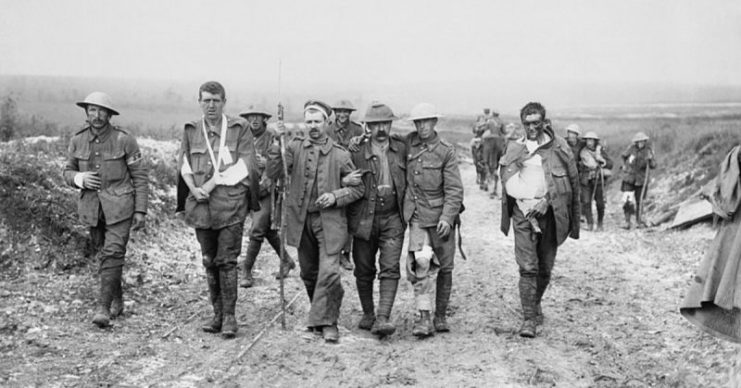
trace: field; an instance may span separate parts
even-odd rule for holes
[[[642,231],[618,229],[621,213],[614,181],[608,194],[608,215],[605,233],[586,233],[578,240],[568,240],[559,251],[552,284],[544,303],[546,322],[535,340],[525,340],[516,335],[520,314],[512,238],[498,232],[500,204],[476,187],[474,170],[464,156],[460,165],[466,192],[462,232],[469,261],[457,257],[450,317],[453,332],[418,341],[411,333],[414,316],[411,285],[403,277],[392,317],[398,332],[382,341],[355,327],[361,315],[352,273],[343,272],[344,297],[340,323],[341,343],[329,346],[303,328],[309,305],[296,271],[287,281],[287,300],[295,299],[287,318],[287,331],[269,323],[278,313],[278,284],[270,275],[278,265],[274,252],[264,248],[256,266],[257,287],[240,290],[237,312],[240,329],[237,339],[227,341],[199,331],[200,322],[209,315],[204,275],[194,234],[173,211],[177,121],[197,116],[197,106],[175,108],[164,117],[159,109],[141,108],[126,124],[144,138],[140,140],[152,172],[152,204],[147,229],[132,235],[124,274],[126,313],[110,330],[98,330],[90,323],[96,294],[95,267],[88,255],[87,234],[75,219],[75,191],[62,183],[61,172],[67,137],[83,116],[77,107],[50,101],[18,104],[26,125],[35,113],[37,126],[25,127],[23,135],[57,135],[58,139],[30,139],[0,143],[0,198],[5,206],[0,207],[0,386],[140,386],[163,387],[243,386],[401,386],[716,387],[741,385],[741,357],[739,347],[703,334],[678,314],[678,306],[715,231],[708,224],[681,231],[667,231],[662,224]],[[556,114],[553,123],[559,130],[572,121],[601,134],[615,158],[635,131],[644,130],[652,137],[660,168],[656,171],[649,196],[650,217],[658,216],[689,196],[713,176],[718,161],[732,145],[741,142],[741,119],[730,114],[638,117]],[[473,117],[448,117],[440,123],[442,135],[466,148]],[[265,329],[264,336],[249,349],[251,342]],[[397,130],[410,130],[409,124],[401,121]]]

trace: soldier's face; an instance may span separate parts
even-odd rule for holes
[[[574,132],[568,131],[567,134],[567,140],[568,140],[570,144],[576,144],[576,143],[578,140],[578,135]]]
[[[347,123],[351,114],[351,110],[341,109],[335,109],[334,112],[338,123],[343,124]]]
[[[304,123],[308,131],[309,135],[312,139],[317,139],[321,138],[324,134],[327,127],[327,122],[324,116],[321,112],[313,111],[309,111],[304,114]]]
[[[597,140],[589,138],[591,139],[586,139],[586,146],[590,149],[594,150],[596,147],[596,141]]]
[[[223,109],[226,101],[218,94],[214,94],[204,91],[202,91],[200,100],[199,100],[202,112],[207,119],[212,122],[218,121],[221,117],[223,113]]]
[[[433,136],[435,127],[437,122],[437,118],[427,118],[429,119],[415,120],[414,123],[420,139],[425,140],[430,138]]]
[[[251,114],[246,116],[246,121],[248,122],[249,126],[252,131],[256,131],[259,130],[264,127],[265,121],[265,117],[262,115],[255,114]]]
[[[543,132],[543,121],[540,113],[526,115],[523,121],[523,125],[525,129],[527,138],[529,140],[537,140]]]
[[[643,149],[646,145],[646,141],[639,141],[635,143],[637,148],[639,149]]]
[[[86,112],[88,121],[93,128],[100,129],[104,127],[109,123],[110,117],[110,112],[105,108],[94,105],[87,105]]]
[[[378,122],[368,123],[368,127],[371,132],[371,137],[374,141],[379,142],[384,142],[388,140],[390,133],[392,125],[392,121],[385,121],[383,122]]]

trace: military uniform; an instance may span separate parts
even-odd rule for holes
[[[493,188],[490,196],[493,198],[497,195],[497,190],[499,177],[498,173],[500,160],[505,151],[507,142],[506,138],[497,131],[492,130],[484,134],[482,138],[483,144],[483,156],[488,170],[487,173],[488,179],[493,182]]]
[[[287,192],[285,205],[286,215],[286,244],[297,247],[301,276],[311,303],[308,321],[309,328],[319,328],[336,325],[344,291],[340,282],[339,253],[347,240],[348,230],[344,207],[363,196],[364,186],[341,188],[341,179],[355,169],[348,151],[338,145],[330,138],[326,137],[323,142],[314,142],[310,139],[294,139],[285,148],[285,161],[282,160],[279,146],[270,147],[267,167],[269,176],[273,179],[279,179],[283,173],[283,162],[285,162],[291,178]],[[315,202],[323,193],[332,193],[336,201],[334,205],[324,209],[318,208]]]
[[[403,208],[404,220],[410,225],[409,246],[409,256],[407,260],[407,276],[414,288],[417,309],[428,313],[431,309],[431,293],[433,276],[437,273],[435,318],[437,322],[444,322],[452,286],[452,274],[454,266],[455,242],[454,229],[462,207],[463,188],[458,167],[455,147],[435,133],[428,141],[422,141],[415,131],[406,136],[407,152],[407,186]],[[444,239],[439,236],[436,230],[439,221],[446,221],[451,227],[451,233]],[[434,256],[430,261],[429,256],[422,251],[431,247]]]
[[[338,145],[345,149],[347,149],[351,139],[354,137],[363,135],[364,133],[363,127],[358,123],[349,120],[346,126],[341,126],[335,121],[330,124],[327,131],[327,135]]]
[[[142,154],[134,137],[118,128],[108,124],[96,133],[89,124],[71,138],[67,160],[63,173],[66,183],[81,190],[78,205],[79,218],[82,224],[89,228],[98,263],[101,282],[100,301],[101,318],[96,316],[94,322],[100,326],[108,326],[108,315],[115,316],[121,314],[123,307],[121,277],[133,217],[135,212],[146,214],[148,201],[148,170],[144,164]],[[102,181],[99,190],[85,189],[82,184],[76,177],[85,172],[96,172]]]
[[[488,167],[486,163],[484,152],[484,145],[481,136],[476,136],[471,140],[470,147],[472,155],[472,160],[477,172],[477,179],[476,181],[480,189],[486,191],[488,190],[487,179]]]
[[[634,208],[629,200],[625,201],[623,207],[626,224],[626,228],[630,228],[630,219],[632,214],[636,213],[636,220],[638,225],[642,225],[642,211],[641,202],[648,188],[643,186],[646,179],[647,169],[655,169],[657,165],[653,155],[653,151],[647,145],[640,149],[634,144],[631,144],[621,155],[623,162],[623,169],[621,186],[621,190],[624,194],[628,194],[636,200]]]
[[[246,169],[247,176],[236,182],[217,184],[206,201],[198,201],[192,193],[188,194],[185,203],[185,221],[196,230],[196,236],[201,248],[202,262],[205,267],[211,302],[214,310],[214,318],[211,324],[204,325],[204,331],[217,332],[222,331],[222,323],[231,329],[225,335],[232,336],[232,322],[236,332],[236,324],[234,318],[237,295],[237,274],[236,267],[242,244],[243,225],[250,208],[259,209],[259,203],[250,199],[255,190],[249,190],[257,187],[260,174],[257,168],[257,162],[252,133],[243,119],[222,116],[222,129],[208,127],[202,119],[185,124],[181,148],[180,170],[184,174],[192,174],[194,187],[201,187],[217,173],[214,167],[214,159],[217,155],[218,173],[224,173],[242,163]],[[225,140],[221,138],[225,130]],[[221,149],[222,144],[227,149]]]
[[[597,216],[597,229],[601,230],[603,226],[604,213],[605,207],[604,188],[605,178],[603,169],[610,170],[613,166],[612,160],[607,153],[604,147],[598,144],[595,149],[591,150],[586,146],[581,149],[577,164],[579,173],[579,178],[581,186],[581,199],[582,211],[587,221],[589,230],[593,230],[594,222],[592,211],[592,201],[596,202]]]
[[[545,142],[532,151],[527,148],[525,139],[510,143],[501,163],[502,199],[501,231],[507,236],[511,224],[514,230],[515,250],[515,257],[520,273],[519,288],[525,325],[532,323],[533,337],[535,323],[540,324],[543,319],[541,304],[543,295],[549,283],[558,248],[569,236],[576,239],[579,237],[579,214],[580,210],[579,187],[577,168],[570,148],[564,138],[556,137],[548,126],[543,133],[546,137]],[[544,191],[542,195],[529,198],[513,192],[514,185],[526,168],[542,176],[524,178],[522,184],[528,188],[532,186],[529,178],[541,179]],[[525,217],[529,209],[524,208],[529,201],[538,201],[544,199],[548,202],[548,208],[545,214],[536,218]]]

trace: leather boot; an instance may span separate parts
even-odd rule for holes
[[[624,215],[625,219],[625,223],[622,227],[623,229],[630,230],[631,228],[631,215],[628,213],[626,211]]]
[[[202,327],[203,331],[211,333],[217,333],[221,331],[223,318],[223,305],[221,295],[220,276],[217,268],[206,268],[206,275],[209,292],[209,298],[214,311],[214,315],[212,319],[204,323]]]
[[[122,279],[122,272],[123,266],[119,267],[116,267],[116,271],[113,272],[113,297],[110,309],[110,314],[111,318],[115,319],[123,314],[124,306],[123,300]]]
[[[237,298],[238,289],[237,286],[237,268],[222,269],[220,271],[220,276],[221,296],[223,303],[223,321],[221,331],[223,338],[234,338],[238,329],[235,314],[235,309]]]
[[[278,279],[285,278],[289,276],[290,271],[296,267],[294,260],[290,256],[287,251],[284,250],[285,255],[281,259],[280,270],[275,273],[275,278]],[[276,233],[270,233],[267,237],[268,242],[278,255],[280,256],[281,246],[281,241],[279,235]]]
[[[241,280],[239,286],[245,288],[251,288],[254,284],[254,280],[252,276],[252,270],[257,257],[261,249],[262,241],[250,239],[245,257],[241,267]]]
[[[522,325],[519,331],[519,336],[527,338],[534,338],[536,335],[536,314],[537,316],[536,307],[537,287],[536,283],[537,281],[535,277],[525,277],[521,276],[519,282],[519,288],[523,314],[523,320]]]
[[[430,312],[426,310],[420,310],[420,315],[418,320],[416,321],[412,331],[413,335],[421,338],[430,336],[434,334],[434,328],[430,318]]]
[[[550,275],[537,277],[536,300],[536,318],[535,316],[536,325],[542,325],[544,322],[544,315],[542,312],[542,306],[541,304],[543,296],[549,284],[550,280]]]
[[[605,229],[603,229],[604,211],[605,211],[604,207],[600,208],[599,206],[597,209],[597,232],[601,232]]]
[[[395,331],[395,326],[390,321],[390,316],[397,291],[398,287],[398,279],[382,278],[380,281],[378,316],[370,332],[375,335],[386,336],[393,334]]]
[[[363,317],[358,324],[358,328],[365,330],[371,330],[376,319],[374,312],[373,289],[373,279],[362,279],[356,278],[356,285],[363,313]]]
[[[97,311],[93,318],[92,322],[100,328],[105,328],[110,326],[109,316],[111,303],[113,298],[114,289],[115,272],[121,270],[121,267],[116,267],[114,268],[105,268],[100,270],[100,292]]]
[[[446,314],[452,288],[452,273],[444,273],[440,272],[437,277],[436,290],[436,309],[433,322],[435,330],[438,332],[449,332],[450,330],[446,321]]]

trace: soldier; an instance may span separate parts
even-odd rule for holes
[[[309,100],[304,104],[304,120],[309,137],[305,139],[294,139],[285,148],[285,154],[282,158],[278,146],[272,146],[269,151],[268,168],[269,175],[273,180],[283,176],[283,162],[291,178],[285,205],[286,213],[286,244],[297,247],[301,276],[311,303],[308,322],[309,329],[323,334],[325,341],[334,343],[340,339],[337,326],[342,298],[344,294],[340,279],[339,258],[341,249],[347,240],[348,230],[344,207],[362,197],[364,190],[362,182],[357,186],[343,188],[341,184],[342,178],[350,174],[355,169],[348,151],[334,142],[327,134],[331,108],[321,101]],[[280,122],[279,131],[284,130]]]
[[[487,175],[488,169],[486,162],[484,151],[484,146],[481,135],[477,134],[471,141],[470,146],[472,154],[472,160],[475,167],[477,175],[476,182],[481,190],[488,191]]]
[[[585,142],[585,146],[581,149],[578,166],[581,189],[581,195],[582,211],[586,218],[588,226],[588,230],[592,231],[594,227],[594,222],[592,212],[592,201],[595,200],[597,211],[597,232],[603,231],[603,223],[605,206],[604,189],[605,178],[609,178],[613,164],[604,147],[600,144],[600,140],[595,132],[589,131],[583,138]]]
[[[342,99],[332,106],[332,110],[335,116],[335,120],[330,125],[327,131],[328,135],[332,138],[335,143],[347,150],[351,139],[364,134],[363,128],[357,123],[350,120],[351,113],[356,110],[350,101]],[[341,267],[348,271],[354,269],[350,258],[350,254],[352,250],[352,237],[348,233],[348,239],[341,252],[340,263]]]
[[[181,176],[189,191],[184,207],[186,223],[195,228],[196,237],[200,245],[214,317],[201,327],[203,331],[213,333],[221,333],[224,338],[233,338],[237,331],[235,308],[237,297],[237,260],[241,251],[244,222],[249,210],[259,210],[258,189],[260,173],[257,169],[257,162],[252,132],[243,119],[229,117],[222,113],[226,102],[225,91],[221,83],[209,81],[199,87],[199,100],[203,115],[201,119],[185,124],[181,147],[180,168]]]
[[[483,135],[482,140],[484,145],[483,150],[485,164],[487,167],[487,177],[489,182],[493,182],[492,191],[489,198],[496,198],[498,189],[499,173],[498,175],[499,163],[501,158],[505,151],[507,141],[500,130],[500,127],[496,126],[490,126],[490,129]]]
[[[404,193],[406,188],[405,166],[406,162],[406,149],[404,141],[396,137],[391,138],[392,121],[398,119],[387,105],[375,102],[368,107],[364,120],[370,131],[370,140],[360,145],[358,150],[352,153],[352,160],[362,174],[365,192],[360,200],[349,205],[347,214],[350,230],[353,236],[353,254],[357,289],[363,311],[363,317],[357,326],[361,329],[370,330],[374,334],[384,336],[394,334],[395,328],[389,319],[397,290],[400,276],[400,259],[406,226],[402,214]],[[377,320],[374,313],[373,283],[376,272],[376,254],[380,250],[380,255],[378,259],[380,287],[379,292],[380,296]]]
[[[570,148],[564,139],[555,135],[551,126],[547,125],[545,108],[540,103],[530,102],[522,108],[520,115],[527,136],[519,141],[510,143],[501,163],[501,175],[503,184],[501,230],[507,236],[511,223],[514,231],[515,257],[520,271],[519,288],[523,314],[523,322],[519,332],[520,336],[531,338],[536,336],[536,326],[542,324],[544,319],[541,307],[542,297],[550,281],[558,246],[570,236],[577,240],[579,236],[579,182],[576,164]]]
[[[407,184],[403,208],[404,220],[410,226],[407,263],[407,276],[414,288],[415,303],[420,314],[413,327],[413,336],[426,337],[438,332],[448,332],[449,328],[445,318],[452,288],[452,274],[454,266],[455,238],[453,229],[462,210],[463,188],[458,167],[455,146],[441,138],[435,130],[439,115],[433,105],[421,102],[412,109],[409,120],[413,121],[417,131],[409,133],[405,140],[407,147]],[[430,322],[431,294],[434,277],[437,272],[434,322]]]
[[[263,242],[265,238],[280,257],[282,241],[277,230],[271,227],[271,220],[273,199],[276,194],[276,183],[266,175],[265,171],[260,178],[259,189],[259,196],[260,210],[251,212],[252,223],[249,233],[249,242],[244,262],[242,264],[240,286],[246,288],[253,287],[252,269]],[[246,121],[253,135],[255,150],[260,159],[267,160],[267,150],[274,142],[277,136],[275,131],[267,128],[267,122],[272,115],[265,110],[255,105],[251,105],[240,114]],[[295,267],[295,263],[288,253],[284,251],[285,255],[281,261],[280,269],[276,275],[277,279],[288,276],[289,272]]]
[[[639,228],[645,227],[642,217],[642,209],[641,204],[646,195],[648,179],[648,169],[656,169],[656,163],[653,151],[647,144],[649,138],[644,132],[638,132],[632,139],[632,143],[621,155],[623,162],[621,169],[623,172],[621,187],[623,194],[623,207],[625,219],[624,229],[631,229],[631,215],[636,213],[636,223]]]
[[[84,225],[89,227],[92,243],[96,251],[100,285],[98,307],[92,322],[102,328],[110,326],[109,319],[121,316],[124,308],[121,278],[130,230],[138,230],[144,227],[148,201],[148,170],[144,164],[142,154],[134,137],[110,123],[111,117],[119,114],[108,95],[101,92],[93,92],[77,105],[83,108],[87,116],[87,124],[70,139],[67,161],[63,173],[66,183],[81,190],[78,205],[79,219]]]
[[[572,153],[576,159],[577,163],[581,150],[584,146],[584,141],[581,137],[581,130],[579,124],[571,123],[566,128],[566,140],[568,144],[572,151]]]

